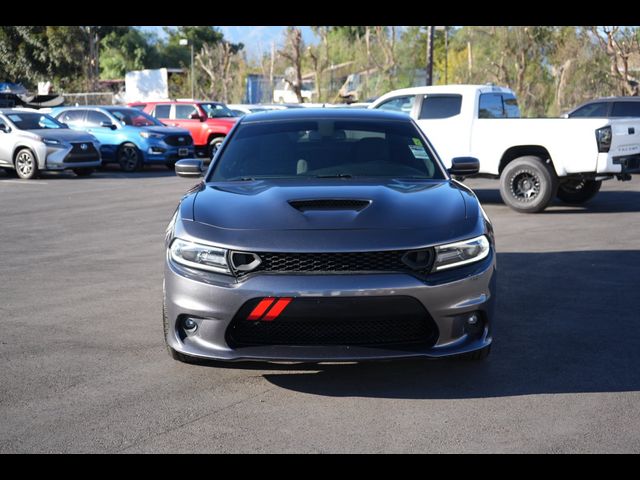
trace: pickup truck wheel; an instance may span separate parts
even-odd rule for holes
[[[555,196],[558,188],[558,180],[551,168],[545,164],[541,158],[534,156],[522,156],[509,163],[502,173],[500,180],[500,194],[505,204],[516,211],[524,213],[535,213],[543,211],[550,203]]]
[[[19,178],[24,179],[33,179],[37,177],[39,172],[38,169],[37,161],[33,153],[28,148],[24,148],[17,152],[15,159],[15,171]]]
[[[208,156],[209,160],[211,160],[212,159],[215,152],[223,142],[225,137],[223,136],[216,136],[211,139],[209,143]]]
[[[125,143],[118,148],[117,158],[120,166],[123,171],[129,173],[134,172],[140,169],[142,165],[141,156],[140,152],[134,144],[129,143]]]
[[[571,179],[560,183],[557,194],[557,197],[565,203],[577,205],[582,204],[592,199],[599,191],[603,181],[587,180],[575,180]]]

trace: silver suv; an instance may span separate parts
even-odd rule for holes
[[[96,138],[90,134],[72,130],[50,116],[32,109],[0,109],[0,167],[9,172],[15,171],[21,179],[34,179],[43,170],[57,170],[72,169],[78,176],[88,176],[102,163],[99,151],[100,144]]]

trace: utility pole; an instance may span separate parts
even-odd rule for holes
[[[194,48],[193,41],[188,39],[183,38],[179,40],[179,44],[183,46],[190,45],[191,61],[191,98],[195,101],[195,80],[194,57]]]
[[[429,86],[433,85],[433,54],[434,32],[435,28],[432,26],[427,26],[427,57],[426,80],[426,85]]]

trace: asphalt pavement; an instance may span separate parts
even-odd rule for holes
[[[161,304],[164,229],[181,196],[193,183],[159,167],[131,175],[111,169],[83,179],[70,173],[47,174],[40,180],[24,181],[0,175],[0,453],[47,452],[275,452],[640,452],[640,177],[630,182],[606,181],[600,194],[584,207],[551,206],[544,214],[524,215],[510,210],[500,201],[497,181],[471,180],[466,183],[476,191],[496,228],[498,254],[498,301],[492,354],[485,362],[411,361],[317,365],[253,363],[193,366],[171,360],[162,341]]]

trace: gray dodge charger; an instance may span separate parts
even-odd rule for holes
[[[479,360],[489,355],[496,279],[495,248],[492,225],[472,191],[450,177],[477,174],[478,159],[464,157],[453,159],[452,168],[447,172],[430,143],[409,116],[381,111],[336,109],[295,109],[246,115],[240,119],[212,160],[203,180],[183,197],[167,229],[164,284],[164,335],[171,356],[186,363],[203,360],[344,361],[417,357],[436,358],[455,356]],[[203,176],[201,160],[190,159],[177,162],[176,171],[181,176]]]

